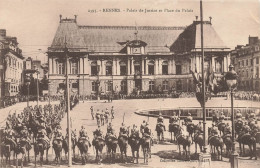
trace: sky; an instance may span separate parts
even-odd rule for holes
[[[74,18],[74,15],[77,15],[77,23],[80,25],[102,25],[157,26],[187,26],[195,20],[195,16],[200,16],[200,5],[199,0],[72,0],[0,0],[0,29],[7,29],[7,35],[17,37],[19,43],[19,47],[23,50],[23,56],[28,57],[37,58],[43,61],[47,61],[44,53],[51,44],[59,24],[59,15],[61,14],[63,18]],[[232,49],[237,45],[244,45],[248,43],[248,36],[260,36],[260,0],[203,0],[203,16],[204,20],[209,20],[210,15],[212,18],[212,24],[218,34],[225,44]],[[103,12],[104,9],[119,9],[121,12]],[[144,11],[147,10],[157,10],[157,12],[140,12],[140,9]],[[176,12],[177,9],[181,12]],[[135,12],[132,10],[138,10]]]

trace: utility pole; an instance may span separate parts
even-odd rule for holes
[[[202,59],[201,64],[202,82],[202,103],[203,119],[203,129],[204,135],[203,133],[204,138],[203,136],[204,141],[203,146],[204,153],[206,153],[206,148],[207,144],[206,139],[207,138],[206,135],[206,118],[205,101],[205,84],[204,67],[204,45],[203,28],[203,11],[202,0],[200,0],[200,8],[201,30],[201,55]]]
[[[68,54],[68,50],[66,40],[66,36],[65,39],[65,46],[64,50],[66,61],[65,59],[66,63],[65,69],[66,75],[65,74],[66,80],[66,102],[67,108],[66,106],[67,110],[67,121],[68,137],[68,167],[71,167],[72,165],[71,148],[71,135],[70,118],[70,103],[69,88],[70,90],[69,83],[68,75],[69,71],[69,65]]]

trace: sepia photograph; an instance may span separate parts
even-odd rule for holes
[[[0,168],[34,168],[38,167],[51,168],[57,167],[128,168],[132,167],[147,168],[260,168],[260,162],[260,4],[260,0],[50,0],[0,0]]]

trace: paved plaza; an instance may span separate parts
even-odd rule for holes
[[[71,112],[72,128],[77,130],[77,135],[82,125],[85,127],[91,140],[93,139],[93,132],[97,127],[96,120],[92,120],[90,111],[90,107],[93,106],[95,113],[97,109],[105,111],[106,107],[110,110],[112,106],[114,106],[115,112],[115,119],[108,121],[111,121],[117,135],[124,117],[124,122],[126,126],[133,126],[134,123],[139,127],[143,120],[149,121],[150,128],[152,129],[153,138],[157,139],[155,130],[156,122],[156,118],[150,117],[140,116],[134,113],[137,110],[160,109],[167,108],[190,107],[199,107],[199,104],[195,98],[179,98],[177,99],[146,99],[124,100],[116,100],[111,103],[109,103],[103,100],[97,101],[80,102]],[[102,165],[98,165],[94,162],[95,154],[92,146],[89,150],[89,164],[82,166],[80,161],[73,164],[73,167],[139,167],[172,167],[170,168],[179,167],[187,167],[189,168],[198,167],[198,161],[194,160],[187,162],[173,159],[178,155],[177,145],[168,142],[170,138],[170,134],[166,130],[165,135],[166,142],[152,145],[152,156],[148,165],[143,164],[143,155],[140,149],[140,153],[139,164],[127,163],[128,164],[118,163],[112,165],[104,163]],[[260,166],[260,147],[258,143],[257,150],[258,160],[249,160],[249,157],[239,157],[239,167],[242,168],[248,167],[252,168]],[[206,106],[211,107],[230,107],[230,101],[223,98],[215,98],[206,102]],[[15,111],[15,110],[20,111],[27,103],[22,103],[0,110],[2,123],[3,118],[7,116],[10,110]],[[260,103],[258,102],[240,101],[236,100],[234,103],[234,107],[259,107]],[[223,161],[211,161],[211,168],[227,167],[231,167],[228,158],[223,157]],[[66,125],[66,116],[62,121],[63,136],[65,135]],[[54,152],[51,148],[49,160],[54,160]],[[191,145],[191,155],[195,152],[194,144]],[[106,132],[106,124],[101,128],[104,135]],[[44,167],[53,167],[56,165],[51,162],[51,165],[44,165]],[[127,155],[132,156],[129,145]],[[166,129],[168,129],[168,119],[165,119]],[[117,150],[117,157],[120,157],[119,147]],[[103,151],[104,157],[106,153],[106,146]],[[211,125],[211,121],[207,121],[207,125]],[[62,167],[67,165],[64,161]],[[34,166],[31,162],[28,166]],[[76,154],[78,154],[78,150],[76,148]],[[31,155],[33,155],[33,150],[31,150]],[[198,120],[193,122],[197,124]],[[236,146],[238,151],[238,143]]]

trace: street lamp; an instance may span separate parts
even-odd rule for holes
[[[237,168],[238,166],[238,155],[236,151],[235,150],[235,137],[234,120],[234,114],[233,97],[233,92],[237,84],[237,74],[234,70],[234,66],[232,64],[229,66],[229,70],[226,74],[225,77],[226,83],[228,87],[231,92],[231,113],[232,131],[232,147],[231,162],[231,168]]]

